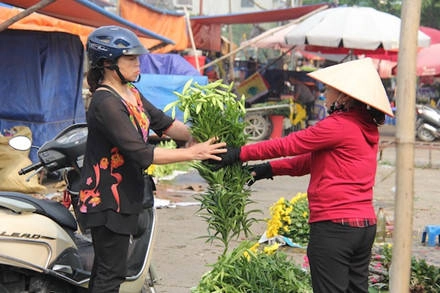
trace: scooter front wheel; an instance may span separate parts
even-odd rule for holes
[[[26,293],[31,293],[35,292],[42,293],[74,293],[72,286],[64,282],[47,276],[41,275],[37,275],[33,273],[28,274],[23,271],[22,273],[18,271],[10,270],[7,275],[5,274],[0,285],[0,293],[13,293],[17,292]],[[2,274],[6,273],[3,270]]]
[[[430,142],[434,141],[436,137],[432,133],[432,132],[425,128],[426,127],[420,126],[417,130],[417,137],[421,140],[426,142]]]

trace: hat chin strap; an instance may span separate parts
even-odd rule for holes
[[[331,105],[327,112],[329,113],[327,114],[331,114],[338,111],[345,111],[348,109],[346,109],[344,104],[339,104],[338,101],[345,95],[342,93],[340,93],[337,98]]]

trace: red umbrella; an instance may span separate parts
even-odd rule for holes
[[[433,76],[440,75],[440,44],[435,44],[428,47],[422,49],[418,52],[417,57],[417,76]]]
[[[431,45],[435,44],[440,43],[440,30],[434,28],[421,26],[419,28],[420,30],[431,38],[431,42],[430,43]]]

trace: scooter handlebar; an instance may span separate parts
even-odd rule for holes
[[[28,173],[39,168],[43,166],[44,165],[40,162],[38,162],[23,168],[18,171],[19,176],[20,175],[23,175]]]

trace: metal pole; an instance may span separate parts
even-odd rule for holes
[[[234,81],[234,60],[232,52],[233,39],[232,38],[232,24],[229,24],[229,42],[230,40],[229,49],[229,80],[230,82]],[[229,13],[232,14],[232,0],[229,0]]]
[[[30,7],[7,20],[0,24],[0,32],[8,28],[9,26],[25,17],[42,8],[50,4],[56,0],[43,0]]]
[[[396,184],[395,207],[395,219],[393,235],[393,246],[392,263],[390,275],[390,292],[394,293],[409,292],[411,265],[413,221],[414,168],[415,115],[416,71],[416,64],[418,31],[420,19],[421,4],[421,0],[404,0],[402,3],[400,41],[398,59],[397,94],[397,118],[396,141]]]
[[[189,33],[190,39],[191,44],[193,52],[194,52],[196,69],[200,72],[200,65],[196,48],[193,34],[190,19],[190,17],[186,6],[184,6],[185,19],[187,24],[187,28]]]

